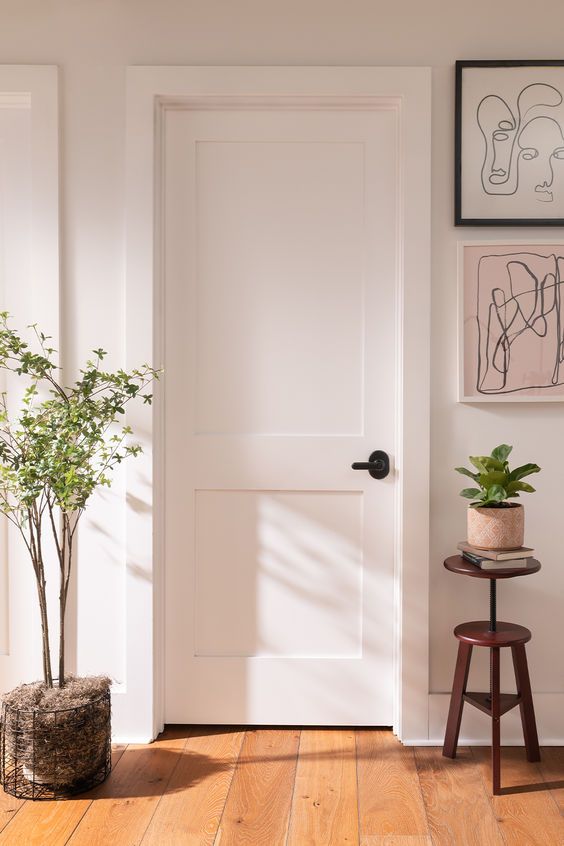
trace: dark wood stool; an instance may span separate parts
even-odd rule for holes
[[[519,704],[527,758],[529,762],[540,761],[540,754],[525,647],[525,643],[531,639],[531,632],[525,627],[497,620],[497,606],[496,585],[497,580],[539,572],[541,565],[536,559],[527,559],[527,567],[483,570],[460,556],[451,556],[443,564],[451,572],[490,580],[490,620],[469,622],[457,626],[453,633],[459,641],[459,645],[443,750],[444,757],[455,758],[464,703],[468,702],[490,716],[492,720],[492,782],[494,796],[501,792],[500,773],[500,717]],[[466,690],[472,652],[474,646],[490,648],[490,693],[474,693]],[[500,692],[500,648],[511,648],[517,688],[517,694],[504,694]]]

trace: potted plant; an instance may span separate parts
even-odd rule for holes
[[[59,798],[85,790],[102,781],[110,771],[110,680],[104,677],[74,678],[65,672],[65,617],[77,527],[92,494],[102,485],[110,486],[112,470],[126,458],[140,454],[141,446],[129,442],[130,427],[117,425],[129,401],[139,399],[151,404],[152,396],[146,388],[159,374],[147,364],[130,372],[103,370],[104,349],[97,349],[71,387],[63,386],[48,338],[34,326],[34,350],[10,325],[7,311],[0,313],[0,368],[24,379],[23,399],[19,404],[5,394],[0,395],[0,510],[19,532],[27,550],[35,578],[41,623],[43,680],[21,686],[3,696],[0,741],[0,780],[5,791],[24,798]],[[49,546],[55,553],[59,573],[58,642],[58,675],[53,672],[46,581],[46,565]]]
[[[522,492],[532,493],[536,490],[522,479],[540,471],[540,467],[532,462],[510,470],[508,460],[513,446],[502,444],[493,450],[489,456],[470,456],[469,460],[475,469],[471,470],[464,467],[456,467],[456,471],[472,479],[478,486],[463,489],[459,495],[471,500],[468,510],[468,543],[480,549],[505,550],[517,549],[523,546],[524,534],[524,510],[523,505],[508,501],[519,497]]]

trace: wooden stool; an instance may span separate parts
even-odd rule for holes
[[[531,639],[531,632],[525,627],[497,620],[496,609],[496,580],[538,572],[541,565],[536,559],[527,559],[527,567],[512,569],[508,568],[491,571],[483,570],[459,556],[453,556],[444,562],[444,566],[452,572],[490,580],[490,620],[469,622],[457,626],[453,633],[459,641],[459,645],[443,750],[444,757],[455,758],[464,702],[468,702],[490,716],[492,720],[492,783],[494,796],[501,792],[500,773],[500,717],[519,704],[526,750],[527,760],[531,762],[540,761],[540,754],[525,647],[525,643]],[[466,690],[472,652],[474,646],[490,648],[490,693],[473,693]],[[517,694],[500,694],[500,649],[505,647],[511,649],[517,689]]]

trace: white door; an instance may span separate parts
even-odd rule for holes
[[[166,710],[166,722],[210,723],[391,725],[393,718],[393,674],[395,381],[398,178],[397,111],[382,104],[381,109],[321,107],[173,109],[166,111],[164,132],[163,251],[166,311]],[[350,468],[353,461],[366,461],[375,448],[389,452],[393,470],[384,481]]]

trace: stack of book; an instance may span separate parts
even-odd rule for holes
[[[460,550],[463,558],[468,561],[485,570],[524,568],[528,565],[526,560],[534,556],[534,550],[526,547],[508,551],[501,551],[480,549],[472,546],[465,541],[461,541],[456,547]]]

